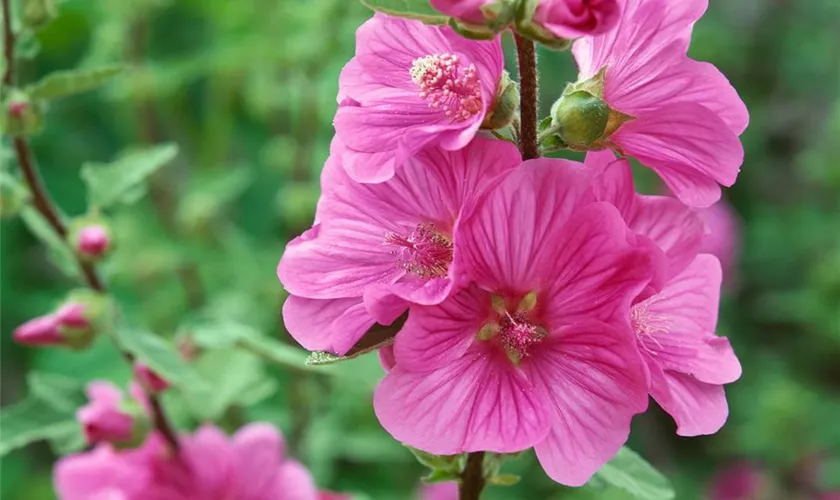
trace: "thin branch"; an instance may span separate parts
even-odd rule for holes
[[[521,125],[520,130],[520,150],[525,161],[539,157],[539,150],[537,138],[537,103],[538,95],[536,51],[534,42],[524,38],[517,34],[514,34],[517,50],[519,72]]]
[[[67,240],[69,233],[67,228],[54,201],[45,187],[33,155],[26,140],[21,137],[15,137],[13,141],[17,160],[21,171],[32,196],[34,205],[58,235]],[[6,73],[3,80],[4,85],[11,85],[15,78],[14,71],[14,48],[15,38],[11,26],[11,19],[10,0],[2,0],[4,39],[4,55],[6,67]],[[164,413],[157,395],[151,393],[147,393],[155,427],[162,435],[173,451],[177,451],[179,447],[176,434]],[[86,282],[91,289],[101,293],[106,293],[106,288],[92,264],[79,260],[79,264]],[[129,363],[133,363],[135,359],[131,353],[121,352],[123,356]]]
[[[461,475],[461,479],[459,489],[459,500],[479,500],[483,489],[486,483],[484,478],[483,463],[485,452],[481,451],[468,454],[466,465]]]

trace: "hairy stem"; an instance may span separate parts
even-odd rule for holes
[[[45,187],[33,155],[26,140],[22,137],[15,137],[13,141],[18,164],[33,199],[34,206],[46,220],[55,232],[65,240],[69,237],[69,232],[61,216],[60,211]],[[2,4],[4,39],[4,54],[6,69],[6,73],[3,78],[3,86],[9,86],[15,81],[14,66],[14,45],[16,40],[11,27],[11,19],[10,0],[2,0]],[[155,427],[161,434],[173,451],[177,451],[178,447],[177,437],[162,408],[156,394],[147,393]],[[92,264],[78,260],[86,284],[92,289],[101,293],[106,293],[106,287]],[[127,352],[122,352],[123,357],[130,363],[134,363],[134,356]]]
[[[486,484],[483,469],[484,451],[469,453],[466,465],[461,475],[461,479],[459,489],[459,500],[479,500],[483,489]]]
[[[519,146],[523,159],[527,160],[539,157],[539,150],[537,138],[537,103],[538,95],[536,50],[534,42],[514,33],[517,51],[519,74],[520,96],[520,114],[521,120]]]

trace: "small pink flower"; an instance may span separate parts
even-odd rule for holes
[[[433,454],[451,454],[482,450],[502,453],[519,451],[534,446],[542,466],[554,480],[569,485],[583,485],[626,441],[632,416],[647,408],[647,385],[644,366],[626,319],[632,299],[648,284],[652,271],[648,250],[635,247],[635,238],[612,205],[595,201],[590,178],[579,164],[563,160],[541,159],[526,162],[519,168],[498,176],[493,189],[477,202],[475,210],[460,223],[455,259],[473,284],[436,306],[411,305],[409,318],[393,344],[396,363],[377,388],[373,406],[382,425],[398,440]]]
[[[691,206],[706,207],[720,198],[720,185],[733,185],[743,160],[743,149],[738,137],[748,125],[748,113],[737,93],[725,77],[713,65],[689,59],[686,55],[693,24],[705,11],[708,0],[624,0],[622,16],[616,28],[600,35],[581,38],[574,44],[573,53],[579,67],[581,81],[589,79],[605,69],[602,99],[613,109],[632,117],[606,138],[604,146],[636,158],[644,165],[655,170],[681,201]]]
[[[16,328],[13,334],[13,339],[17,342],[25,345],[36,346],[50,346],[63,345],[64,339],[60,329],[61,324],[57,317],[53,314],[49,314],[32,319],[28,321]]]
[[[145,363],[139,361],[135,363],[133,371],[136,378],[149,390],[154,393],[162,392],[170,386],[169,382],[148,367]]]
[[[767,486],[768,480],[766,472],[752,464],[745,462],[732,465],[720,472],[715,478],[708,495],[708,500],[758,500]]]
[[[428,484],[421,485],[419,500],[458,500],[459,496],[459,488],[457,482],[442,482],[444,483]]]
[[[621,12],[620,0],[540,0],[533,17],[534,22],[541,26],[559,38],[572,39],[587,35],[598,35],[606,32],[614,28],[618,22]]]
[[[342,155],[342,162],[350,177],[359,182],[376,183],[390,179],[397,168],[428,144],[452,151],[462,149],[472,140],[493,103],[503,70],[503,55],[499,38],[492,41],[478,41],[468,40],[456,34],[448,27],[428,26],[418,22],[377,14],[357,30],[356,56],[343,68],[339,82],[339,108],[335,118],[336,136],[346,147]]]
[[[456,227],[460,211],[489,184],[494,175],[518,165],[521,159],[515,147],[507,142],[477,138],[459,152],[427,148],[408,161],[390,181],[373,185],[354,182],[340,166],[342,145],[336,140],[322,175],[323,195],[319,203],[315,226],[288,245],[278,268],[278,276],[291,295],[284,306],[283,315],[287,330],[307,349],[346,353],[374,323],[389,324],[405,311],[408,303],[437,304],[451,293],[458,268],[451,263],[458,244]]]
[[[287,500],[319,500],[319,494],[308,471],[299,463],[285,457],[282,436],[269,424],[250,424],[240,429],[231,439],[213,426],[204,426],[192,435],[181,436],[181,448],[177,459],[166,451],[164,444],[158,435],[152,433],[141,448],[118,453],[106,445],[99,446],[95,450],[63,458],[56,466],[53,477],[60,500],[86,500],[98,498],[117,498],[124,500],[166,499],[171,500],[225,500],[229,499],[246,500],[282,499]]]
[[[702,243],[700,251],[714,255],[720,260],[723,271],[724,283],[731,284],[737,280],[736,267],[740,244],[740,225],[738,217],[733,208],[724,199],[707,208],[698,211],[707,228],[707,233]]]
[[[86,392],[91,401],[77,411],[77,417],[81,423],[87,443],[91,445],[102,442],[126,442],[131,440],[134,424],[134,418],[120,409],[123,398],[121,391],[109,382],[101,381],[94,381],[88,385]]]
[[[715,335],[721,280],[720,264],[714,256],[701,254],[681,273],[670,281],[661,292],[634,305],[630,312],[631,323],[636,334],[639,347],[650,371],[651,383],[650,393],[660,406],[674,418],[678,425],[677,434],[684,436],[713,434],[723,426],[729,413],[723,385],[737,380],[741,374],[741,367],[727,339]]]
[[[110,238],[107,229],[100,225],[91,225],[85,227],[80,230],[77,236],[77,251],[82,255],[89,257],[96,258],[100,257],[106,253],[110,246]]]
[[[483,14],[481,8],[494,2],[494,0],[429,0],[432,7],[446,15],[465,22],[479,25],[484,24],[485,19]]]

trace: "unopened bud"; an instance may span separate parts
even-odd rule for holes
[[[489,39],[510,25],[514,21],[518,0],[429,0],[433,8],[450,17],[450,26],[461,35],[473,39]]]
[[[57,15],[55,0],[24,0],[22,11],[22,21],[25,26],[31,29],[39,29],[43,27],[53,20]]]
[[[16,216],[26,204],[29,198],[29,192],[18,180],[8,173],[4,173],[0,178],[0,218],[8,218]]]
[[[42,121],[41,110],[39,106],[31,102],[26,94],[19,91],[13,91],[8,99],[4,104],[3,131],[12,136],[32,135],[40,129]]]
[[[505,71],[499,84],[497,95],[491,108],[489,109],[481,126],[483,129],[495,130],[503,128],[509,124],[517,114],[520,99],[518,85],[511,80]]]
[[[109,249],[111,244],[110,237],[108,230],[102,225],[95,224],[80,228],[76,236],[76,249],[80,256],[89,261],[96,261],[103,257]]]
[[[82,426],[82,430],[86,441],[90,445],[105,442],[121,445],[131,445],[142,441],[149,428],[146,416],[140,402],[124,400],[122,391],[108,381],[94,381],[88,385],[85,391],[89,399],[89,403],[78,410],[76,416]]]
[[[521,4],[517,11],[515,22],[516,26],[516,30],[520,35],[540,43],[544,46],[556,50],[567,50],[571,45],[571,40],[556,34],[535,20],[535,13],[540,5],[542,0],[521,0]]]
[[[609,114],[609,107],[602,99],[584,91],[577,91],[562,97],[552,106],[551,115],[552,120],[550,129],[570,147],[574,149],[587,149],[603,136],[605,131]]]
[[[134,364],[134,374],[138,381],[140,381],[147,390],[153,393],[158,393],[167,389],[170,385],[168,381],[149,368],[145,363],[139,361]]]
[[[25,345],[36,346],[47,346],[62,345],[64,339],[61,333],[59,321],[55,315],[50,314],[32,319],[21,325],[13,332],[13,339],[17,342]]]

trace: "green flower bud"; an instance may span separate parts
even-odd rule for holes
[[[586,150],[604,136],[609,116],[609,107],[602,99],[584,91],[576,91],[568,95],[565,95],[555,102],[551,111],[551,125],[549,129],[571,148]]]
[[[520,97],[517,84],[510,79],[508,73],[504,72],[498,88],[497,95],[491,108],[485,117],[480,128],[494,130],[500,129],[510,124],[513,119],[516,115],[518,110]]]
[[[22,21],[25,26],[34,30],[40,29],[57,17],[57,10],[55,0],[24,0],[22,8]]]
[[[3,117],[2,128],[3,132],[13,136],[21,136],[33,134],[40,130],[42,123],[42,110],[39,104],[31,102],[26,94],[20,91],[14,90],[7,101],[3,105]]]
[[[20,210],[24,207],[29,198],[29,192],[20,182],[8,173],[4,173],[0,178],[0,218],[11,218],[18,214]]]

